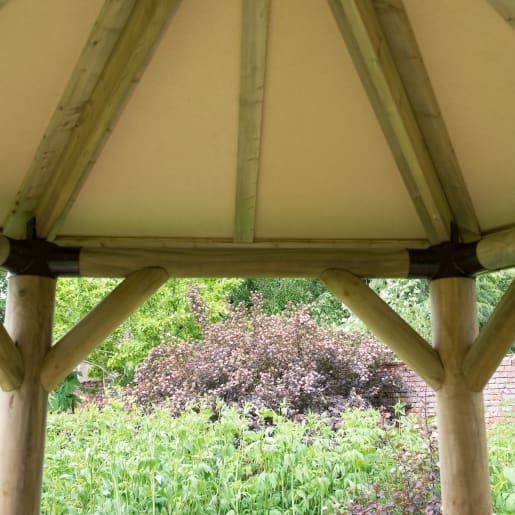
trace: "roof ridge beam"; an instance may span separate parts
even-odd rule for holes
[[[241,55],[239,111],[236,201],[235,205],[234,242],[252,242],[254,238],[256,213],[257,190],[260,156],[262,119],[263,115],[264,93],[268,23],[270,7],[270,0],[244,0],[242,16]]]
[[[370,0],[329,0],[335,19],[391,149],[419,217],[431,243],[436,244],[450,239],[453,216],[425,143],[375,11]]]

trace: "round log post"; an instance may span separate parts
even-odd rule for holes
[[[438,351],[445,370],[443,386],[436,392],[440,466],[443,504],[443,513],[455,515],[487,515],[492,513],[489,481],[483,399],[482,392],[473,392],[467,387],[463,370],[464,359],[469,348],[477,337],[478,329],[474,279],[460,278],[435,279],[431,284],[433,340],[434,348]]]
[[[0,393],[0,514],[5,515],[30,515],[39,514],[46,427],[47,393],[40,382],[40,371],[43,360],[51,344],[52,325],[55,293],[55,280],[45,277],[20,275],[9,278],[7,303],[5,320],[6,330],[20,351],[24,368],[24,376],[21,386],[13,391]]]

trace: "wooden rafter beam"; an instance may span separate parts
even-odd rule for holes
[[[515,282],[513,282],[495,309],[466,356],[463,368],[466,381],[470,389],[477,392],[482,391],[508,351],[515,339]]]
[[[508,24],[515,30],[515,2],[512,0],[487,0],[491,5]]]
[[[24,369],[22,359],[18,349],[7,332],[4,326],[0,322],[0,388],[5,391],[9,391],[17,389],[22,384],[24,373]]]
[[[179,4],[179,0],[108,0],[101,12],[86,46],[76,66],[66,90],[53,117],[4,227],[4,233],[13,237],[24,238],[26,223],[35,216],[37,235],[49,239],[54,239],[67,213],[74,201],[102,145],[108,136],[132,89],[139,79],[165,26]]]
[[[393,57],[371,1],[367,0],[329,0],[335,19],[356,67],[402,175],[408,191],[429,239],[434,244],[450,239],[450,230],[453,219],[452,213],[436,172],[396,66]]]
[[[433,162],[436,174],[439,179],[462,238],[465,242],[478,240],[480,236],[479,223],[446,127],[405,8],[403,0],[373,0],[373,4],[404,88],[408,97],[415,118]]]
[[[150,268],[133,272],[119,285],[96,307],[55,344],[46,355],[42,366],[41,381],[47,391],[53,390],[83,359],[130,315],[135,310],[153,294],[168,279],[168,274],[162,268]]]
[[[438,353],[372,290],[356,276],[345,270],[326,270],[321,274],[321,278],[329,289],[380,338],[410,367],[435,390],[439,389],[443,382],[444,372]]]
[[[26,226],[32,217],[54,170],[86,108],[89,99],[116,44],[134,6],[135,0],[107,0],[98,17],[60,101],[58,107],[52,117],[24,180],[13,207],[4,224],[4,234],[14,238],[25,238]]]
[[[238,148],[237,165],[237,184],[235,209],[234,242],[252,242],[254,238],[257,194],[257,187],[260,157],[262,116],[263,110],[267,39],[270,0],[243,0],[241,48]]]

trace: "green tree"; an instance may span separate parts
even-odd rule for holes
[[[230,296],[230,302],[236,305],[243,301],[250,309],[252,293],[259,293],[263,299],[263,307],[266,313],[271,314],[283,313],[289,305],[297,306],[302,305],[309,306],[311,316],[319,322],[341,325],[345,319],[349,317],[350,313],[337,298],[328,291],[320,280],[288,278],[278,279],[244,279],[236,290]]]
[[[218,321],[227,315],[226,296],[241,283],[239,279],[212,279],[200,280],[170,279],[138,310],[134,313],[93,352],[87,360],[96,366],[91,370],[92,375],[99,377],[106,375],[120,383],[125,384],[131,380],[135,369],[146,356],[149,350],[164,341],[169,341],[175,337],[182,339],[200,338],[200,332],[190,308],[187,296],[190,288],[195,286],[208,307],[208,317],[211,322]],[[55,315],[54,336],[56,340],[100,302],[120,281],[113,279],[61,279],[58,283]]]

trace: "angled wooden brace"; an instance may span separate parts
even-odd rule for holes
[[[508,351],[511,345],[515,340],[515,280],[504,295],[468,352],[465,358],[463,368],[466,381],[469,388],[473,391],[478,392],[482,391]]]
[[[436,391],[440,388],[444,379],[444,370],[438,354],[435,350],[370,288],[357,277],[348,271],[332,269],[322,273],[321,278],[329,289],[349,307],[353,313],[357,316],[380,338],[411,368],[430,386]]]
[[[16,346],[2,324],[0,324],[0,388],[5,391],[9,391],[17,389],[21,385],[24,375],[24,369],[21,356]]]
[[[46,391],[51,391],[99,344],[114,330],[135,310],[153,294],[168,278],[167,272],[160,268],[147,268],[132,273],[119,285],[97,306],[79,322],[50,349],[43,363],[41,375],[41,382]]]

